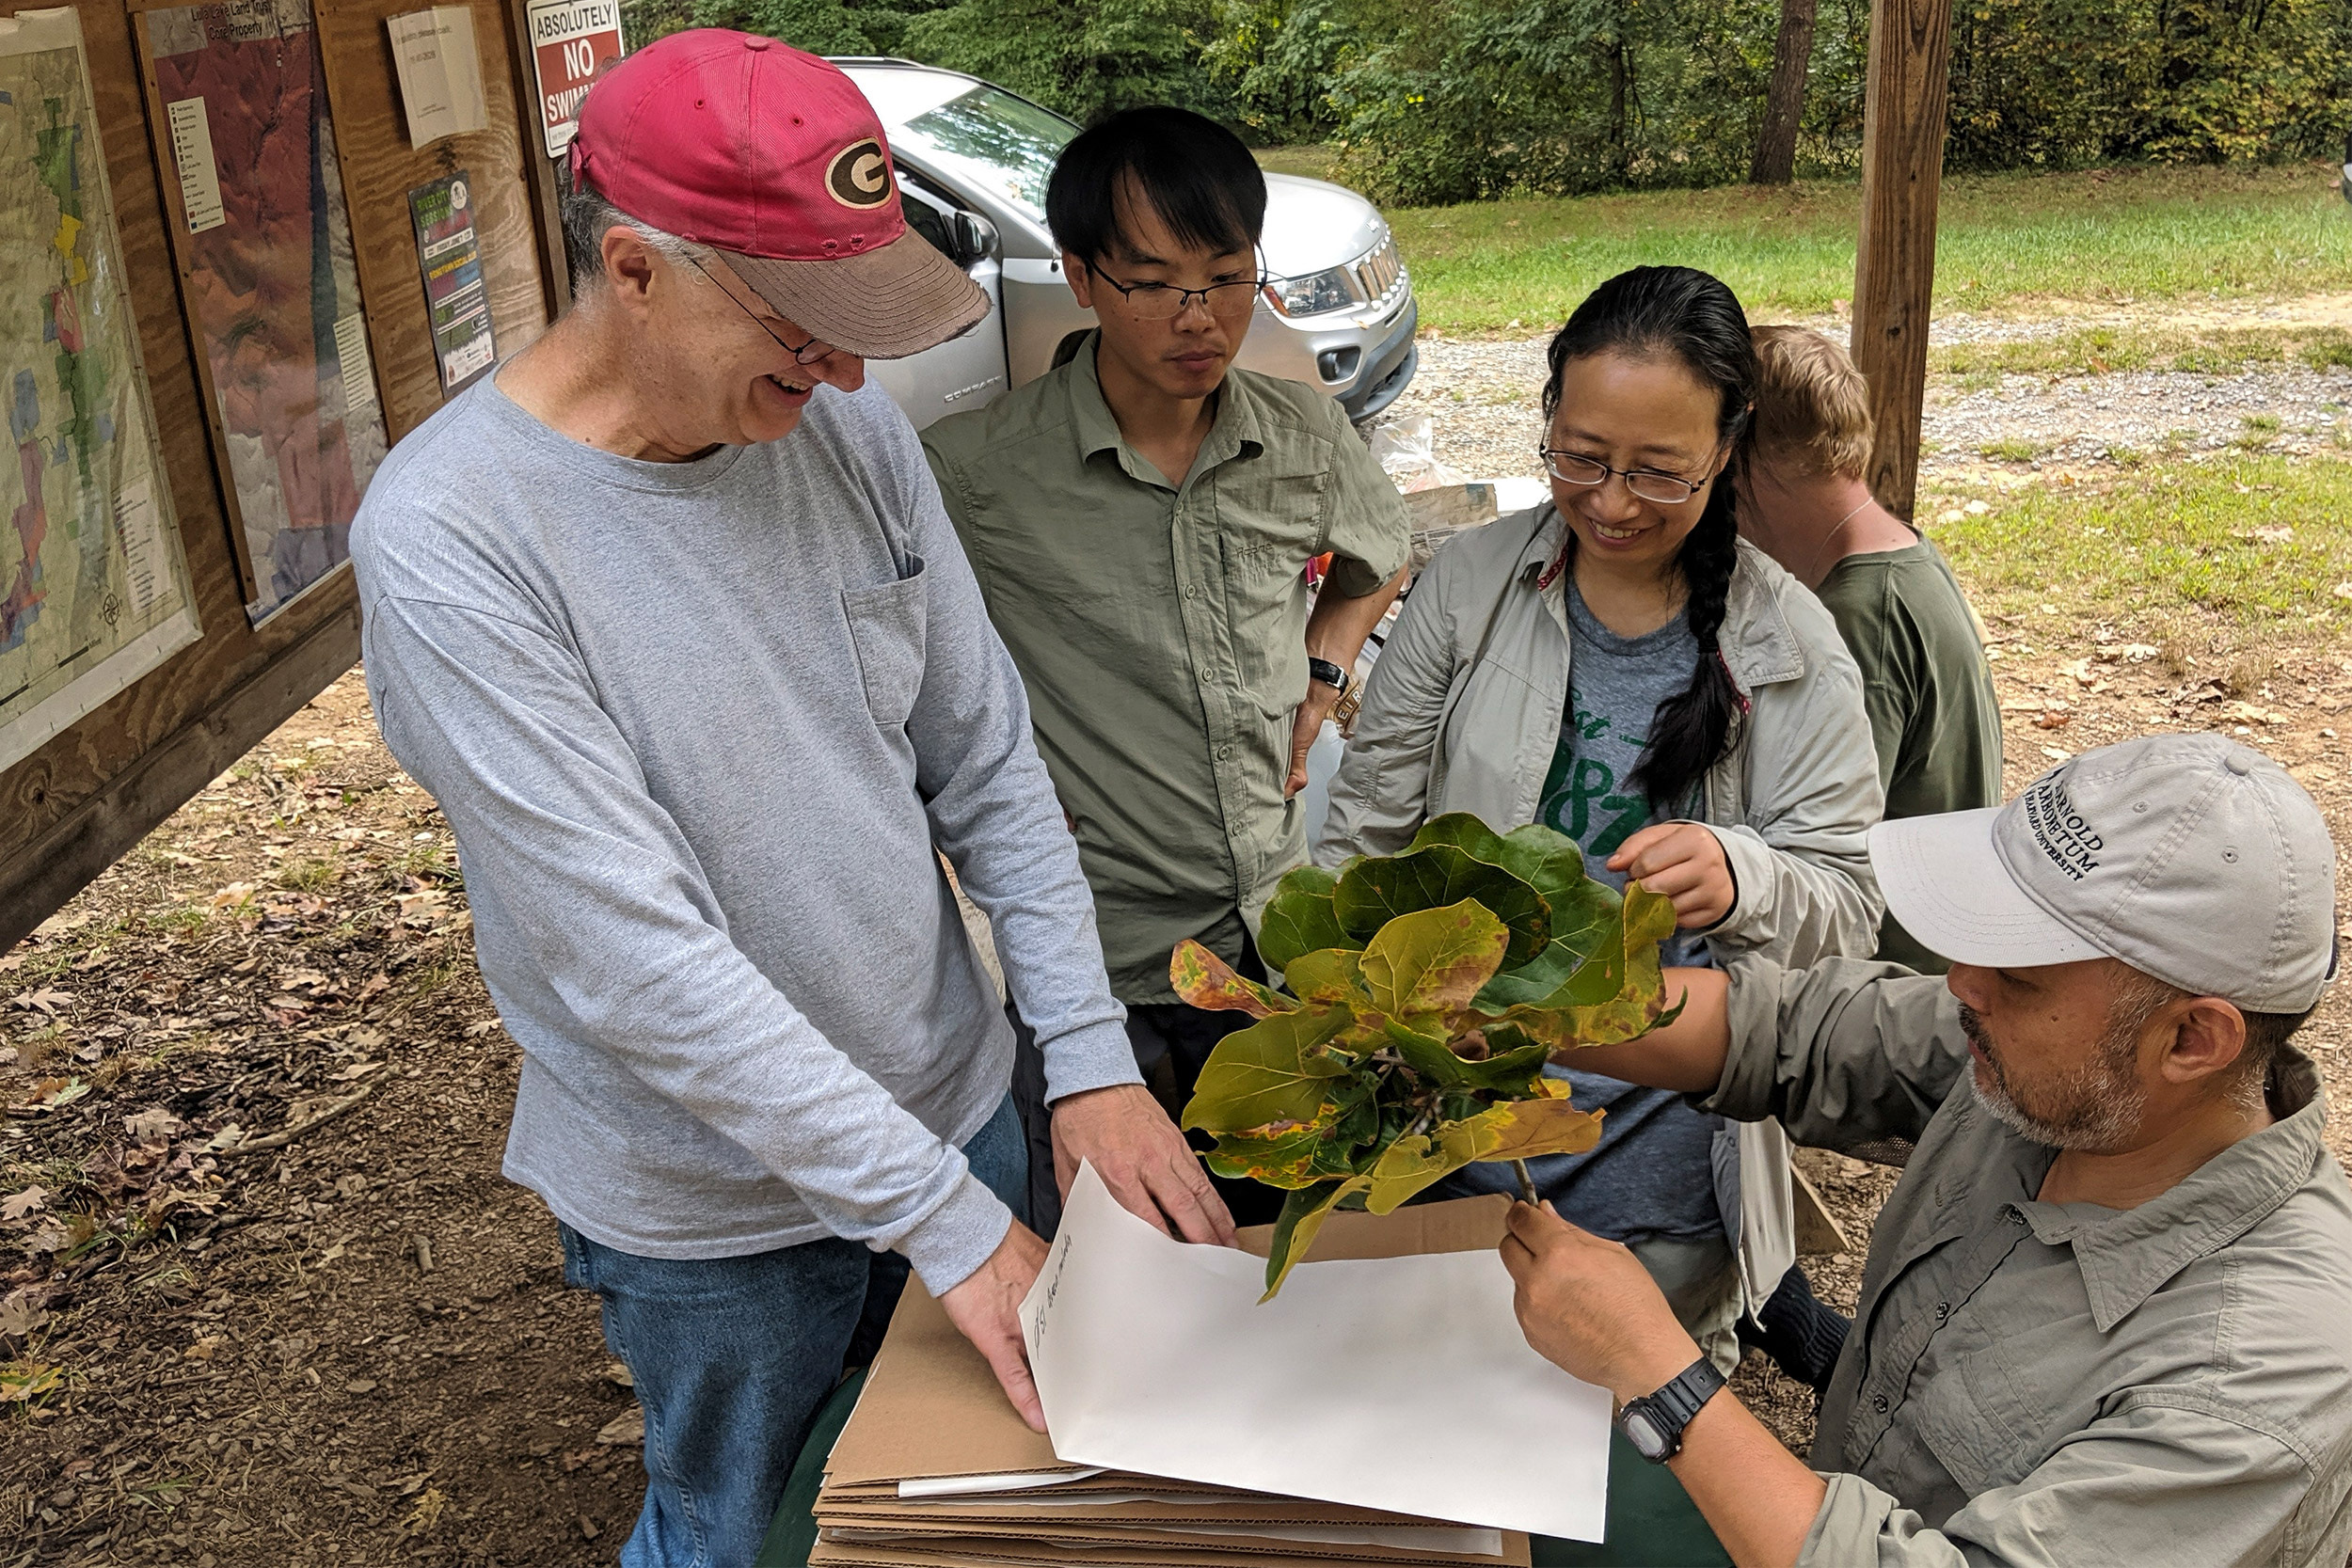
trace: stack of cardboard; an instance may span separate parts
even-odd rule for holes
[[[831,1452],[816,1510],[819,1537],[811,1568],[1055,1568],[1076,1562],[1106,1568],[1366,1568],[1369,1564],[1447,1565],[1451,1568],[1526,1568],[1530,1541],[1522,1532],[1454,1525],[1375,1510],[1068,1465],[1011,1410],[986,1362],[919,1287],[908,1289],[853,1415]],[[1398,1232],[1367,1216],[1342,1215],[1327,1227],[1317,1256],[1380,1256]],[[1506,1205],[1495,1198],[1452,1227],[1435,1251],[1490,1244]],[[1414,1226],[1415,1245],[1428,1245],[1428,1227]]]

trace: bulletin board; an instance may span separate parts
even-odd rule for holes
[[[114,608],[114,643],[137,645],[112,687],[83,687],[86,711],[55,707],[20,755],[0,749],[0,946],[15,941],[352,664],[358,652],[358,610],[343,537],[377,461],[445,401],[410,193],[462,176],[472,217],[481,291],[501,361],[534,341],[563,303],[562,246],[520,0],[468,0],[482,75],[485,126],[412,147],[387,20],[425,8],[421,0],[223,0],[210,5],[85,0],[71,6],[87,86],[70,191],[83,214],[59,249],[61,210],[37,179],[13,194],[8,181],[11,102],[0,101],[0,239],[17,277],[49,269],[37,328],[56,338],[15,350],[36,383],[13,444],[40,443],[42,541],[116,541],[89,574],[43,557],[41,617],[69,615],[61,587],[75,577],[75,601]],[[106,455],[86,499],[72,431],[74,388],[85,391],[92,460]],[[26,596],[8,568],[27,530],[0,520],[0,595]],[[0,94],[9,93],[6,29],[34,25],[38,11],[0,3]],[[55,363],[68,337],[85,344],[64,383]],[[15,412],[13,366],[0,366],[0,406]],[[93,358],[104,328],[120,347]],[[90,277],[72,284],[77,256]]]

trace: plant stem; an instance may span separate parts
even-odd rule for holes
[[[1532,1179],[1530,1170],[1524,1159],[1515,1159],[1510,1162],[1519,1187],[1519,1200],[1534,1206],[1539,1205],[1540,1199]]]

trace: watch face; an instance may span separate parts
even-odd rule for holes
[[[1668,1442],[1644,1411],[1626,1411],[1621,1418],[1621,1429],[1629,1440],[1645,1458],[1657,1459],[1666,1451]]]

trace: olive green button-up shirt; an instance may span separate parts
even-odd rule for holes
[[[1307,860],[1298,806],[1283,798],[1294,714],[1308,688],[1304,633],[1312,597],[1302,572],[1315,555],[1335,553],[1327,587],[1357,597],[1378,590],[1405,562],[1411,531],[1405,504],[1333,400],[1309,388],[1243,370],[1230,372],[1193,468],[1173,487],[1124,440],[1102,395],[1091,341],[1068,363],[979,410],[933,423],[923,442],[947,510],[1029,694],[1037,744],[1074,825],[1115,996],[1126,1003],[1169,1002],[1168,954],[1181,939],[1198,939],[1232,961],[1283,871]]]
[[[2311,1060],[2293,1052],[2270,1086],[2274,1125],[2225,1149],[2168,1192],[2130,1211],[2036,1200],[2055,1152],[2009,1132],[1978,1100],[1956,1004],[1941,980],[1863,960],[1835,960],[1796,972],[1748,958],[1730,966],[1731,1055],[1707,1108],[1745,1120],[1777,1116],[1797,1142],[1840,1148],[1897,1136],[1918,1144],[1874,1229],[1854,1326],[1821,1408],[1811,1462],[1830,1484],[1798,1561],[1838,1568],[1987,1565],[2343,1568],[2352,1545],[2352,1194],[2322,1138],[2324,1099]]]

